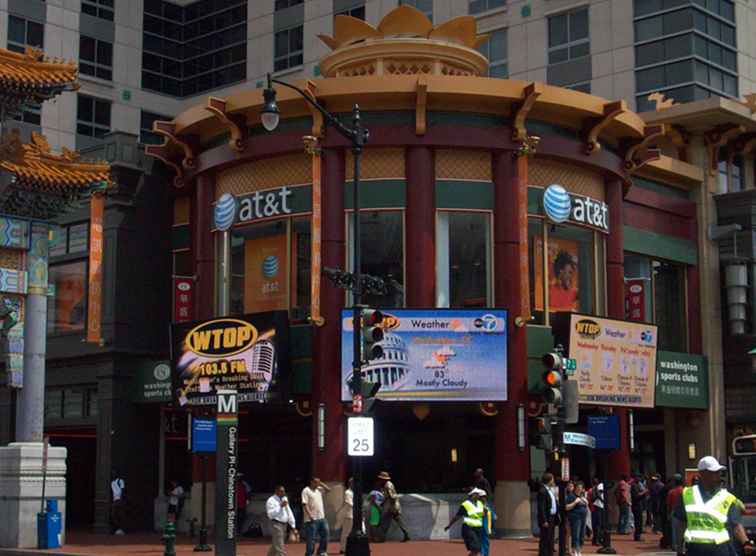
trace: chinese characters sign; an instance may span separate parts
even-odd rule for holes
[[[625,281],[625,315],[628,320],[636,322],[644,322],[647,320],[645,312],[645,306],[646,286],[647,280],[641,279],[633,279]]]
[[[659,351],[658,356],[656,382],[656,405],[668,407],[708,409],[708,372],[707,361],[705,356],[683,353]]]
[[[98,343],[102,341],[101,319],[102,315],[102,292],[103,232],[104,194],[98,193],[92,196],[91,200],[89,270],[88,304],[87,337],[88,342]]]
[[[174,316],[173,321],[179,323],[187,322],[193,319],[194,288],[194,280],[190,277],[174,277],[173,281],[174,285]]]
[[[577,377],[579,390],[579,402],[585,404],[633,407],[654,407],[654,392],[656,365],[657,326],[576,314],[571,314],[569,329],[569,355],[577,361]]]

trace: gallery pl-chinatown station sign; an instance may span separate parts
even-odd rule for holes
[[[177,324],[172,325],[172,351],[171,356],[174,399],[181,405],[216,405],[218,390],[233,390],[237,392],[239,402],[259,401],[263,402],[282,397],[288,377],[288,316],[286,311],[274,311],[248,315]]]

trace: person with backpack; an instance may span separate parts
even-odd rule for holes
[[[592,486],[588,491],[589,510],[591,514],[592,536],[592,545],[597,546],[601,545],[604,533],[603,514],[605,502],[604,489],[604,484],[596,476],[592,480]]]

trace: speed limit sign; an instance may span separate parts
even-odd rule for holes
[[[348,445],[347,452],[349,456],[359,457],[374,456],[374,421],[372,417],[348,417],[347,426]]]

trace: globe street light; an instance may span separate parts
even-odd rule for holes
[[[261,113],[261,123],[268,132],[276,129],[280,120],[280,114],[276,101],[276,90],[272,87],[274,83],[294,90],[322,115],[326,124],[335,128],[338,133],[351,142],[354,164],[354,173],[352,193],[353,209],[353,254],[354,266],[349,286],[353,295],[353,379],[351,385],[353,393],[361,393],[363,380],[362,368],[362,315],[361,298],[363,287],[361,271],[359,186],[361,154],[364,146],[368,142],[369,132],[362,126],[359,106],[355,104],[352,111],[352,126],[347,126],[318,103],[312,95],[293,85],[273,78],[267,74],[267,88],[263,92],[264,103]],[[354,499],[353,510],[353,526],[347,541],[346,552],[347,556],[369,556],[370,552],[368,538],[362,527],[362,467],[361,458],[356,458],[355,463]]]

